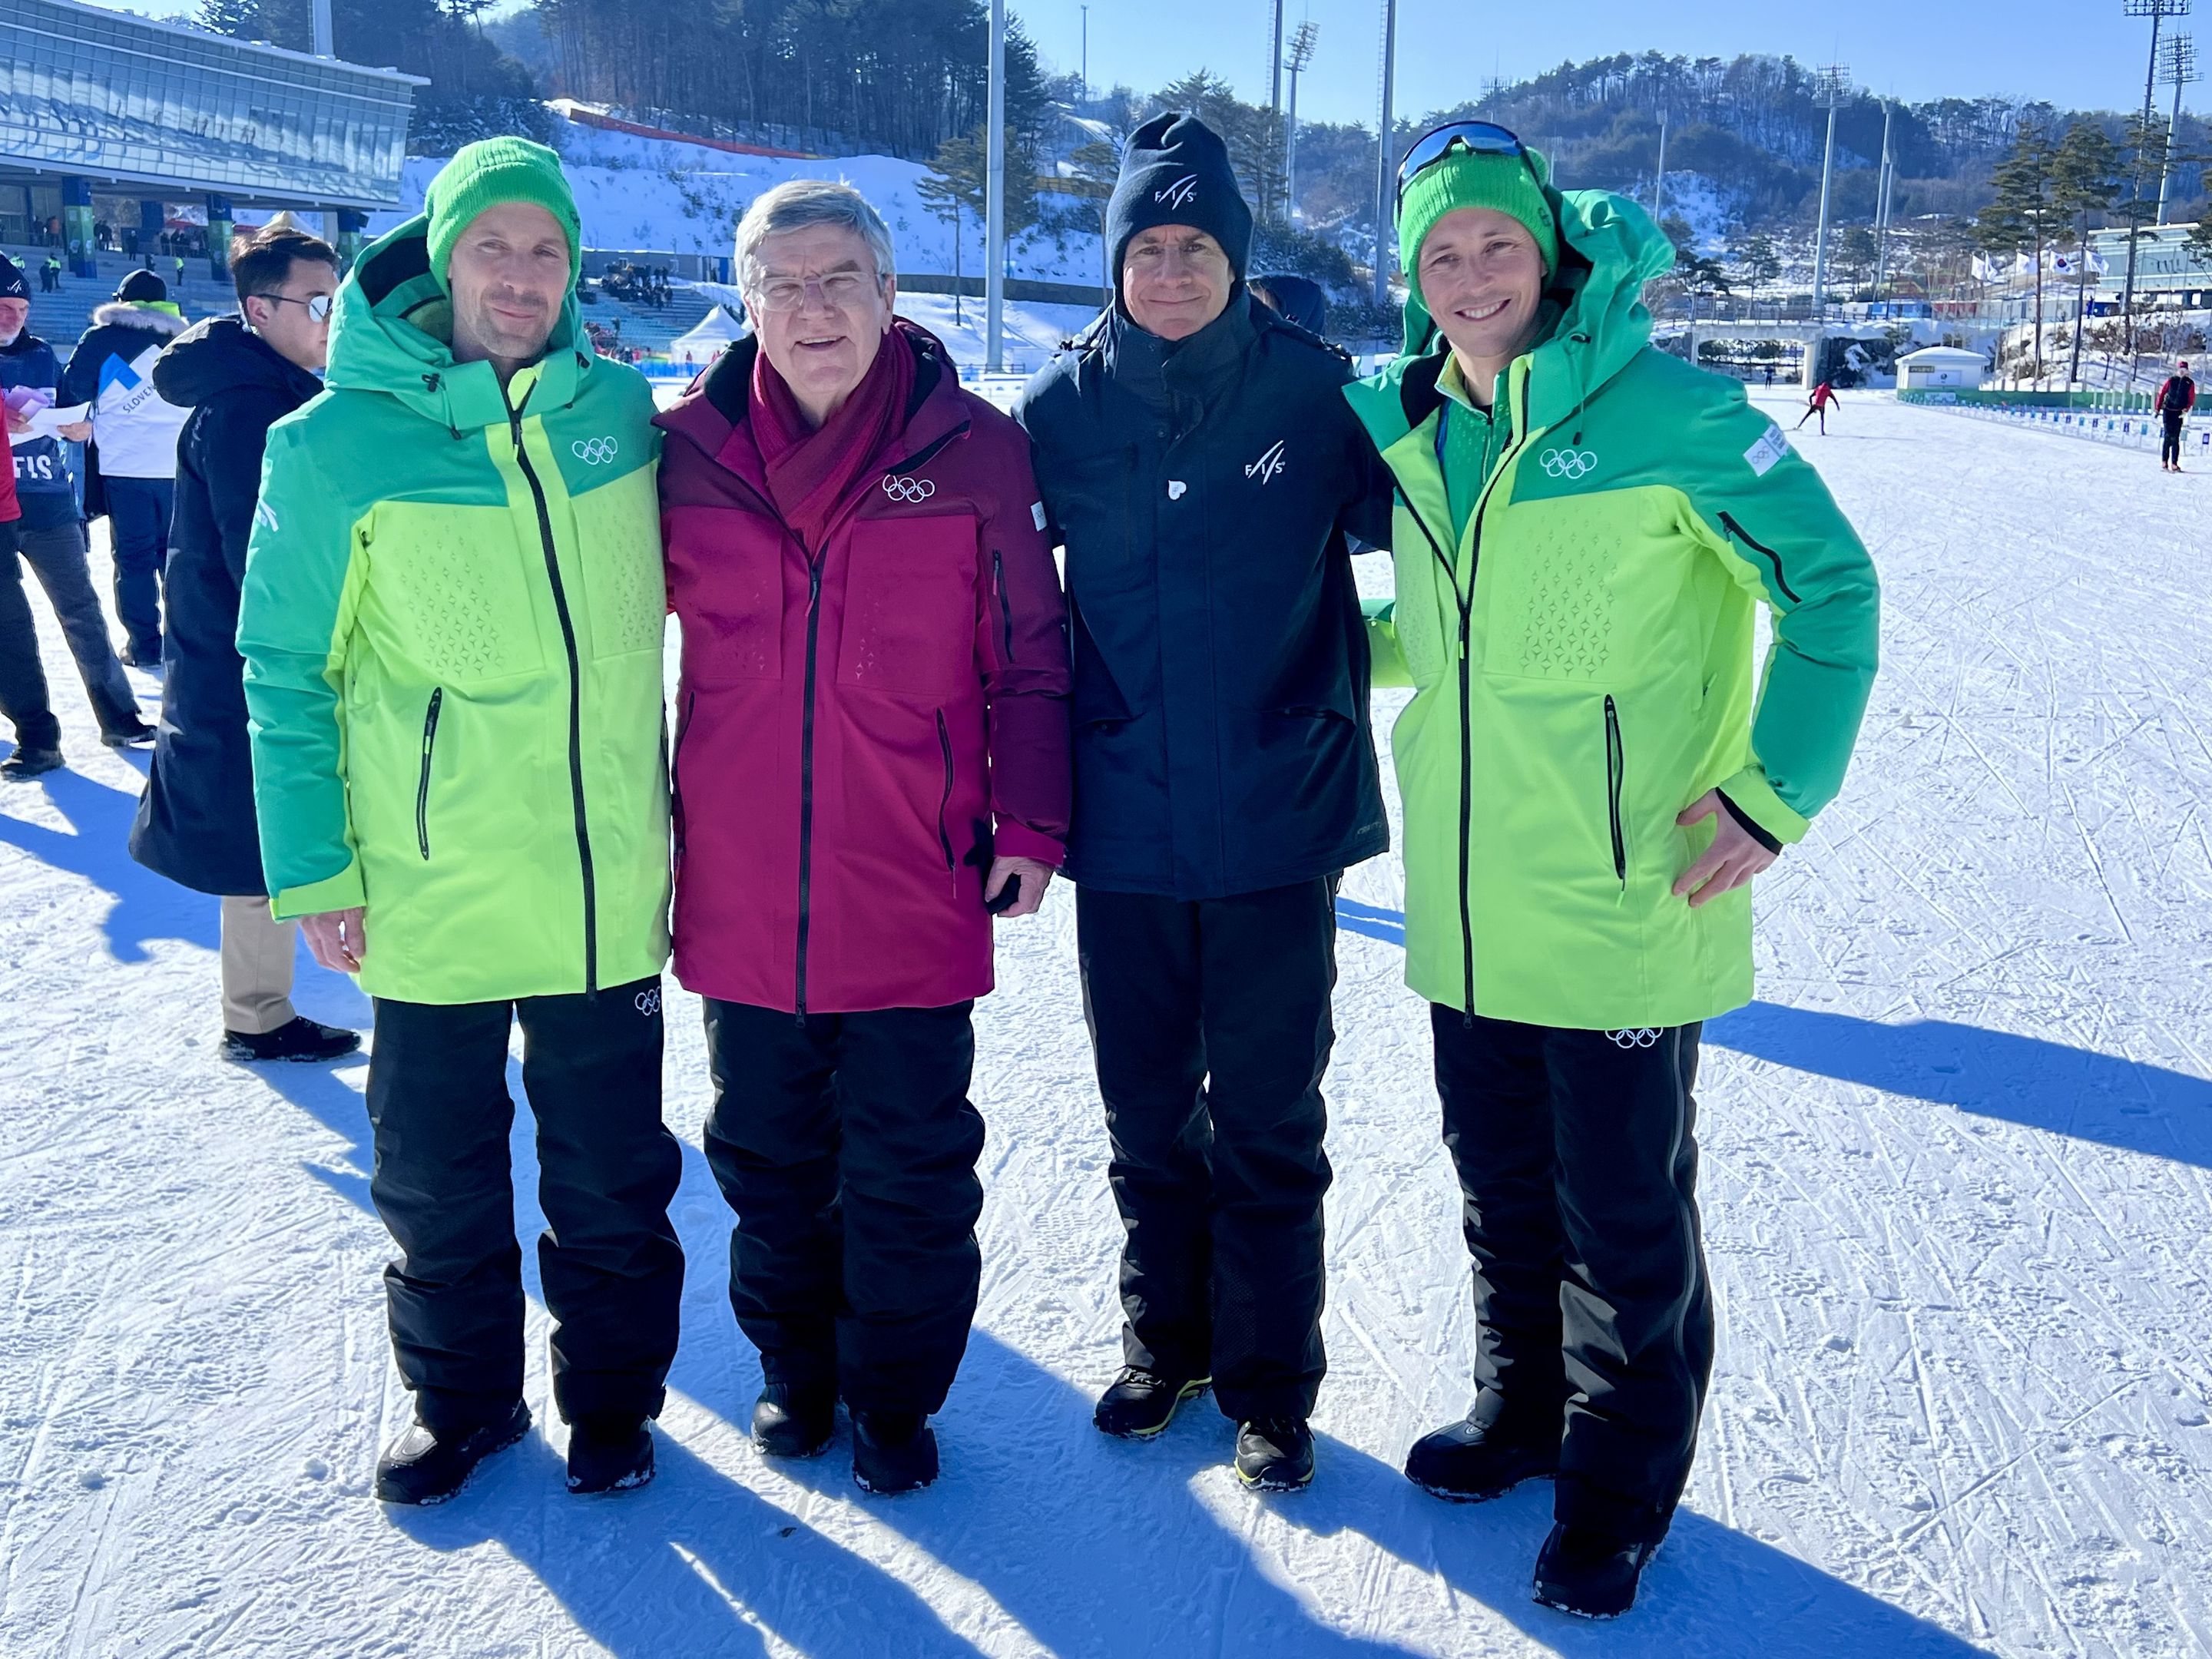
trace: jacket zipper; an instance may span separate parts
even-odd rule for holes
[[[822,574],[821,556],[807,552],[803,541],[799,544],[809,563],[809,587],[802,732],[795,1005],[796,1023],[803,1029],[806,1016],[806,980],[811,915],[811,826],[813,812],[814,743],[818,652],[819,609]]]
[[[697,692],[694,690],[684,700],[669,762],[675,862],[680,866],[684,848],[685,824],[680,784],[680,751],[695,715]]]
[[[938,817],[938,833],[948,876],[955,874],[954,854],[946,825],[946,817],[954,786],[954,760],[948,726],[943,710],[936,711],[936,727],[943,763],[944,784]]]
[[[1765,556],[1773,568],[1778,586],[1781,592],[1794,605],[1802,603],[1800,597],[1787,582],[1779,554],[1750,536],[1729,513],[1723,511],[1718,515],[1722,525],[1728,533]]]
[[[1613,866],[1617,878],[1625,892],[1626,857],[1620,802],[1625,780],[1625,752],[1615,700],[1609,693],[1603,702],[1606,746],[1607,809]]]
[[[427,818],[434,741],[442,704],[442,688],[434,688],[427,704],[421,753],[420,772],[416,811],[419,849],[422,859],[426,861],[431,857]]]
[[[1003,641],[1002,660],[1005,665],[1012,665],[1014,659],[1014,639],[1009,599],[1006,588],[1001,550],[994,547],[992,556],[994,583],[1001,614]]]
[[[525,448],[522,414],[510,406],[510,427],[517,465],[532,489],[541,539],[543,555],[562,635],[569,678],[568,757],[574,833],[578,848],[583,899],[586,995],[595,1000],[598,990],[596,902],[594,870],[590,842],[582,760],[580,665],[574,628],[557,561],[556,549],[545,492]]]

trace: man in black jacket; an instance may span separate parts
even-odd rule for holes
[[[235,643],[246,557],[269,426],[317,394],[327,348],[330,307],[338,281],[336,253],[322,240],[289,228],[258,231],[235,246],[230,265],[242,315],[211,319],[179,337],[151,367],[153,384],[167,403],[191,409],[179,445],[163,707],[149,778],[129,842],[131,855],[150,868],[196,890],[220,895],[223,1054],[233,1060],[329,1060],[357,1049],[359,1035],[298,1016],[289,1001],[298,923],[270,918],[254,808],[243,662]]]
[[[2196,399],[2196,385],[2185,360],[2178,362],[2176,372],[2161,384],[2154,404],[2162,422],[2160,460],[2162,471],[2181,472],[2180,454],[2185,422]]]
[[[1074,668],[1076,793],[1070,848],[1085,1004],[1113,1148],[1109,1179],[1127,1231],[1121,1274],[1126,1365],[1095,1413],[1103,1431],[1148,1437],[1209,1383],[1239,1431],[1236,1468],[1248,1486],[1274,1490],[1305,1485],[1314,1468],[1309,1418],[1322,1375],[1322,1200],[1330,1179],[1321,1084],[1332,1046],[1335,883],[1345,866],[1384,850],[1388,834],[1368,719],[1369,668],[1346,537],[1388,540],[1388,483],[1340,394],[1349,361],[1251,298],[1243,279],[1252,223],[1218,137],[1194,118],[1164,114],[1131,136],[1107,217],[1115,305],[1029,385],[1016,411],[1030,434],[1048,532],[1065,548]]]

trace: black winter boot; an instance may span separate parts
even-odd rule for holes
[[[1524,1480],[1553,1475],[1558,1468],[1559,1436],[1547,1442],[1509,1438],[1469,1419],[1443,1426],[1415,1442],[1404,1463],[1407,1478],[1433,1495],[1453,1501],[1481,1502],[1500,1497]]]
[[[520,1440],[531,1426],[532,1416],[526,1402],[517,1401],[508,1415],[493,1423],[437,1434],[419,1423],[406,1430],[380,1457],[375,1472],[374,1495],[382,1501],[405,1505],[426,1505],[441,1503],[455,1496],[483,1460]]]
[[[1642,1572],[1658,1547],[1658,1540],[1632,1541],[1600,1528],[1556,1522],[1540,1553],[1534,1576],[1534,1598],[1541,1604],[1587,1619],[1608,1620],[1626,1613],[1634,1604]]]
[[[64,757],[58,748],[27,748],[18,745],[4,762],[0,762],[0,777],[11,781],[27,779],[60,769],[65,764]]]
[[[1094,1424],[1101,1431],[1118,1437],[1150,1438],[1165,1431],[1181,1404],[1197,1398],[1206,1391],[1212,1379],[1205,1377],[1180,1382],[1139,1367],[1125,1367],[1101,1396],[1094,1411]]]
[[[654,1439],[643,1420],[631,1418],[581,1419],[573,1426],[568,1455],[567,1486],[573,1494],[601,1494],[636,1489],[651,1482],[655,1472]]]
[[[834,1437],[836,1396],[834,1388],[805,1389],[788,1383],[771,1382],[763,1389],[751,1416],[751,1435],[755,1446],[765,1455],[784,1458],[811,1458],[826,1449]]]
[[[1304,1488],[1313,1479],[1315,1462],[1314,1442],[1309,1425],[1300,1419],[1279,1419],[1249,1421],[1240,1425],[1235,1459],[1236,1474],[1247,1488],[1265,1492],[1287,1492]]]
[[[854,1480],[863,1490],[878,1496],[895,1495],[916,1491],[935,1482],[940,1469],[936,1438],[925,1414],[918,1413],[878,1413],[862,1410],[854,1413]]]
[[[298,1016],[272,1031],[258,1034],[225,1030],[222,1054],[226,1060],[240,1063],[271,1061],[325,1062],[357,1052],[361,1039],[358,1031],[320,1024],[302,1016]]]

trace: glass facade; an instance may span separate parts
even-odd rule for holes
[[[232,40],[226,37],[63,0],[0,0],[0,162],[104,181],[160,183],[193,193],[215,190],[244,200],[270,200],[306,206],[388,207],[397,204],[415,77]]]

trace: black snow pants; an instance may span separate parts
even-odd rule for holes
[[[791,1012],[708,999],[704,1008],[714,1101],[704,1134],[708,1161],[736,1218],[731,1241],[731,1298],[739,1328],[760,1352],[765,1379],[805,1388],[833,1385],[853,1410],[932,1413],[941,1408],[964,1352],[980,1286],[980,1254],[974,1231],[983,1198],[975,1167],[986,1139],[983,1121],[967,1096],[975,1058],[971,1001],[939,1008],[806,1015],[803,1026]]]
[[[1334,877],[1218,900],[1188,902],[1078,888],[1079,947],[1084,994],[1110,1139],[1109,1183],[1126,1231],[1120,1275],[1126,1363],[1178,1379],[1212,1376],[1219,1409],[1234,1420],[1310,1415],[1323,1375],[1323,1199],[1331,1180],[1322,1085],[1334,1042]]]
[[[2180,411],[2163,413],[2160,452],[2161,463],[2179,466],[2185,415]]]
[[[13,521],[0,524],[0,712],[11,724],[17,749],[49,750],[59,747],[60,727],[52,708],[34,620],[25,591],[16,552],[17,528]]]
[[[1701,1026],[1607,1032],[1547,1028],[1483,1018],[1438,1006],[1431,1010],[1445,1142],[1461,1181],[1478,1328],[1475,1419],[1512,1437],[1560,1439],[1554,1513],[1563,1522],[1605,1527],[1621,1537],[1656,1539],[1664,1534],[1691,1467],[1712,1357],[1713,1321],[1695,1196],[1694,1089]]]
[[[550,1224],[538,1243],[542,1290],[555,1322],[551,1353],[555,1400],[564,1419],[635,1420],[658,1414],[677,1344],[684,1256],[666,1212],[681,1177],[681,1147],[661,1121],[663,1019],[657,978],[598,992],[450,1006],[377,1000],[367,1103],[375,1137],[372,1199],[403,1253],[386,1271],[391,1325],[399,1368],[423,1424],[441,1431],[501,1418],[523,1395],[525,1304],[508,1154],[514,1109],[505,1083],[511,1018],[524,1033],[523,1085],[537,1123],[540,1203]]]

